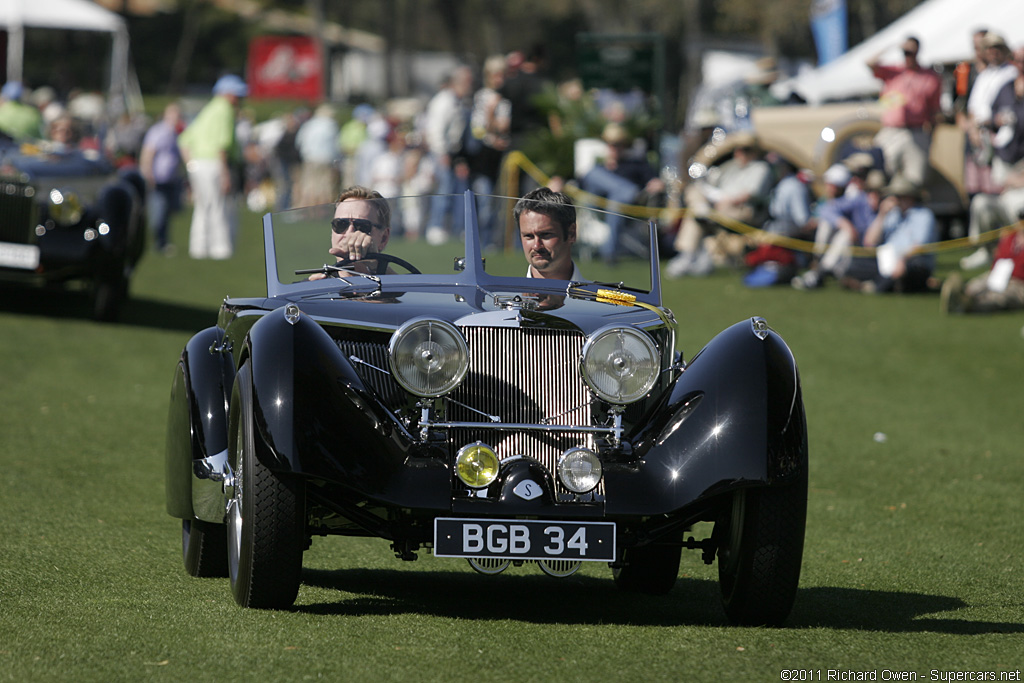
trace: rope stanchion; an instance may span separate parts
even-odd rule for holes
[[[826,248],[810,241],[774,234],[736,220],[712,210],[704,217],[718,225],[738,234],[747,236],[757,243],[775,245],[796,251],[812,254],[820,254]],[[979,236],[958,238],[921,245],[913,253],[939,253],[971,248],[997,240],[1015,226],[1011,224],[998,229],[988,231]],[[508,196],[513,196],[517,191],[519,172],[524,172],[540,185],[545,186],[552,180],[520,151],[512,151],[506,157],[505,167],[509,180],[508,186],[511,191]],[[650,207],[637,205],[614,203],[618,212],[635,218],[675,220],[693,214],[691,210],[684,207]],[[565,190],[575,201],[606,209],[614,202],[572,186],[567,186]],[[875,256],[876,248],[851,246],[847,248],[853,256]]]

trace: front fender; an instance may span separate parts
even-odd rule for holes
[[[308,315],[284,312],[291,305],[266,315],[253,325],[246,340],[253,381],[253,405],[256,429],[266,448],[257,448],[257,455],[270,470],[332,481],[369,498],[416,507],[450,507],[450,474],[444,459],[430,457],[429,447],[419,444],[364,383],[349,360],[326,331]]]
[[[165,491],[167,511],[173,516],[189,520],[197,515],[193,505],[193,473],[209,468],[205,466],[227,456],[227,410],[228,392],[225,387],[225,377],[231,377],[229,359],[217,350],[222,342],[222,331],[214,326],[195,334],[187,344],[176,367],[172,383],[166,436],[165,465]]]
[[[793,355],[783,340],[758,319],[737,323],[719,334],[695,357],[674,384],[657,416],[631,436],[637,461],[636,466],[614,466],[605,474],[609,514],[667,514],[734,488],[759,484],[769,485],[791,478],[800,468],[806,468],[806,438],[797,367]]]

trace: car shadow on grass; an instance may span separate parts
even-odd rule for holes
[[[680,577],[672,591],[666,596],[639,595],[618,590],[612,580],[579,575],[560,580],[541,575],[508,575],[491,577],[464,572],[423,572],[388,570],[303,570],[303,584],[340,593],[337,601],[295,605],[297,613],[355,616],[412,613],[462,619],[509,619],[532,623],[584,624],[622,624],[658,626],[704,625],[729,626],[720,603],[717,581]],[[969,635],[993,633],[1024,633],[1023,623],[973,621],[955,617],[933,616],[970,607],[960,598],[917,593],[844,588],[814,587],[800,589],[792,612],[785,625],[789,628],[824,628],[892,632],[930,632]]]
[[[4,302],[2,308],[4,312],[50,318],[89,320],[93,319],[92,300],[90,294],[83,289],[63,288],[50,288],[6,287],[0,291]],[[116,324],[176,331],[195,332],[216,324],[218,311],[215,307],[194,307],[176,303],[135,297],[131,297],[124,303]]]

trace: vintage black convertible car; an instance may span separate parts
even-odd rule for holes
[[[509,199],[459,196],[466,231],[440,247],[402,240],[399,227],[373,263],[338,262],[328,253],[334,204],[265,216],[266,295],[223,300],[217,324],[193,336],[176,366],[171,393],[166,448],[167,512],[181,520],[185,570],[196,576],[229,576],[234,597],[242,606],[284,608],[294,603],[301,581],[302,555],[315,535],[371,536],[388,540],[398,559],[415,560],[419,551],[465,560],[483,574],[498,574],[511,565],[532,565],[555,577],[569,576],[584,562],[605,563],[621,589],[661,595],[673,589],[683,548],[698,550],[708,565],[717,559],[723,605],[731,622],[776,625],[786,618],[794,600],[801,566],[807,495],[806,427],[797,364],[787,344],[760,318],[744,319],[720,333],[687,363],[675,348],[677,321],[662,304],[655,224],[629,220],[622,237],[646,248],[646,257],[623,260],[615,267],[580,260],[580,281],[529,279]],[[484,248],[476,224],[483,205],[506,227],[509,249]],[[600,230],[608,215],[578,208],[579,232]],[[590,282],[588,268],[616,276]]]
[[[118,171],[98,153],[76,149],[61,150],[44,144],[19,144],[0,134],[0,282],[34,286],[64,285],[70,283],[85,284],[91,296],[93,315],[100,320],[114,320],[127,296],[130,278],[144,248],[146,236],[144,202],[146,188],[140,174],[133,170]]]

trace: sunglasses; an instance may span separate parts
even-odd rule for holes
[[[331,222],[332,231],[337,234],[343,234],[351,227],[357,231],[366,234],[370,234],[374,228],[382,228],[382,226],[367,219],[357,218],[334,218]]]

